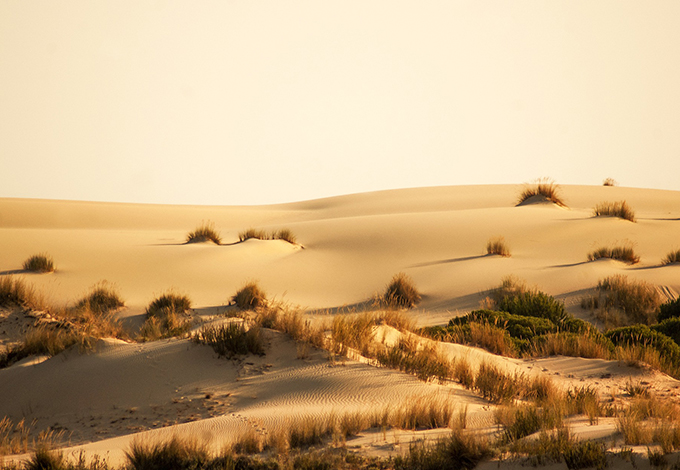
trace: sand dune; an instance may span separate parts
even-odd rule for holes
[[[167,206],[11,199],[0,199],[0,275],[21,275],[55,304],[71,304],[101,279],[116,285],[127,306],[118,314],[139,326],[146,305],[168,287],[192,297],[195,313],[211,319],[245,281],[257,280],[270,296],[327,319],[340,309],[365,306],[397,271],[409,274],[423,294],[423,300],[411,314],[419,325],[445,324],[451,317],[477,308],[487,291],[511,273],[563,301],[571,313],[586,318],[589,314],[579,307],[580,298],[602,278],[616,273],[654,283],[668,299],[680,294],[680,265],[661,266],[661,259],[672,249],[680,249],[680,192],[611,187],[563,186],[566,208],[544,203],[516,206],[520,185],[406,189],[345,196],[283,205],[226,207]],[[268,434],[296,419],[357,410],[369,410],[430,394],[443,394],[468,409],[472,427],[485,428],[494,425],[489,404],[459,385],[426,383],[412,376],[376,366],[358,357],[330,364],[325,351],[313,350],[306,359],[297,359],[296,343],[282,333],[266,330],[267,354],[232,360],[217,357],[211,349],[180,338],[140,344],[101,339],[95,351],[84,355],[73,349],[46,360],[29,359],[0,370],[0,416],[36,421],[36,429],[65,430],[74,446],[110,456],[113,463],[122,461],[122,450],[139,435],[160,437],[181,433],[205,438],[218,447],[249,429]],[[677,395],[678,381],[660,373],[607,360],[555,357],[528,360],[499,357],[478,348],[444,343],[441,350],[452,359],[467,358],[472,364],[492,363],[510,372],[551,377],[560,388],[589,384],[605,393],[617,393],[631,380],[645,380],[666,396]],[[7,346],[36,321],[20,310],[2,309],[0,313],[0,346]],[[586,255],[596,247],[629,241],[642,258],[635,266],[612,260],[586,261]],[[625,200],[636,210],[637,223],[610,217],[592,218],[592,208],[599,202]],[[250,240],[238,243],[238,232],[253,227],[269,230],[288,228],[298,237],[298,245],[279,240]],[[224,244],[184,244],[186,234],[207,219],[215,223]],[[56,272],[42,275],[22,272],[22,261],[38,252],[47,252],[55,259]],[[504,236],[513,256],[486,255],[485,244],[493,236]],[[382,437],[363,435],[352,445],[381,453]],[[395,340],[403,333],[383,326],[378,335]],[[612,433],[611,423],[603,422],[604,434]]]

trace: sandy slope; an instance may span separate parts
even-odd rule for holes
[[[680,248],[680,192],[610,187],[565,186],[562,194],[570,208],[541,204],[514,207],[519,185],[411,189],[354,195],[275,206],[241,207],[160,206],[10,199],[0,199],[0,275],[21,274],[56,303],[71,303],[103,278],[118,286],[127,307],[122,316],[137,317],[157,294],[170,287],[189,295],[200,313],[221,305],[247,280],[257,279],[270,295],[318,312],[362,303],[381,290],[394,273],[403,271],[412,276],[425,298],[414,314],[420,324],[442,324],[458,312],[477,308],[485,290],[496,286],[502,277],[513,274],[564,300],[573,314],[586,315],[577,305],[581,295],[605,276],[619,273],[656,283],[670,297],[680,292],[680,265],[660,266],[660,260],[669,250]],[[378,407],[428,393],[443,393],[470,409],[471,424],[484,428],[492,422],[487,404],[455,384],[429,385],[407,375],[350,360],[343,364],[330,365],[324,352],[316,351],[307,359],[298,359],[294,342],[277,332],[268,332],[269,349],[266,356],[232,361],[216,358],[212,350],[181,339],[142,344],[102,341],[97,351],[83,356],[74,350],[42,362],[18,364],[0,371],[0,416],[36,420],[36,428],[50,427],[71,432],[74,445],[94,441],[85,448],[121,459],[123,449],[138,431],[162,436],[180,432],[211,439],[216,447],[247,429],[267,433],[300,416]],[[557,357],[528,361],[495,357],[482,350],[450,344],[443,347],[450,357],[466,357],[472,362],[491,361],[510,371],[551,375],[560,386],[591,384],[616,395],[628,379],[650,381],[659,392],[675,396],[678,383],[664,375],[607,361]],[[588,250],[617,241],[632,241],[643,260],[632,267],[616,261],[585,262]],[[637,211],[638,223],[590,216],[597,202],[625,199]],[[273,229],[288,227],[297,235],[300,246],[281,241],[237,241],[238,231],[251,227]],[[226,244],[184,244],[184,236],[204,220],[214,221]],[[21,272],[22,261],[40,251],[53,255],[58,271],[44,276]],[[484,255],[487,239],[503,235],[513,251],[510,258]],[[382,448],[381,436],[369,437],[355,445]],[[5,343],[22,328],[2,322]],[[19,313],[4,311],[1,316],[20,323]]]

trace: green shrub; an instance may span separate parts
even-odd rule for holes
[[[587,257],[588,261],[593,261],[598,259],[607,258],[622,261],[631,264],[635,264],[640,261],[640,257],[635,252],[632,246],[617,246],[613,247],[602,247],[595,250],[588,254]]]
[[[535,196],[540,196],[553,203],[559,206],[566,207],[566,205],[560,195],[560,187],[548,178],[540,178],[532,185],[527,185],[521,192],[517,203],[518,205],[523,203]]]
[[[484,323],[490,323],[506,330],[513,338],[528,339],[532,339],[537,335],[556,332],[558,327],[549,319],[534,316],[516,315],[501,311],[483,310],[476,310],[464,316],[451,319],[448,324],[450,326],[467,324],[471,322]]]
[[[76,303],[76,308],[81,309],[88,309],[94,313],[103,315],[124,306],[124,303],[115,289],[104,281],[102,281],[91,288],[90,293]]]
[[[560,326],[569,316],[564,307],[563,303],[556,300],[553,297],[542,292],[524,292],[512,297],[507,296],[502,299],[498,306],[498,310],[505,311],[514,315],[538,317],[547,319]]]
[[[674,300],[670,300],[660,305],[659,308],[658,320],[661,321],[671,318],[676,317],[680,317],[680,296]]]
[[[221,243],[221,238],[219,234],[214,227],[214,223],[210,222],[204,223],[193,231],[188,233],[186,237],[186,243],[193,243],[212,242],[218,245],[222,244]]]
[[[47,273],[55,271],[54,263],[52,257],[45,253],[32,256],[26,260],[23,264],[23,270],[39,273]]]
[[[680,365],[680,346],[668,336],[645,325],[635,325],[613,329],[604,334],[616,346],[629,346],[641,348],[648,348],[656,350],[660,355],[663,360],[672,365]]]
[[[249,282],[236,293],[231,299],[232,302],[236,304],[237,307],[243,310],[255,310],[266,307],[268,302],[264,291],[260,288],[256,282]]]
[[[680,345],[680,317],[672,317],[664,320],[657,324],[650,326],[651,330],[657,331],[673,339],[676,343]]]
[[[632,208],[624,200],[619,202],[607,202],[599,203],[593,210],[593,215],[597,217],[600,216],[612,216],[635,222],[635,214]]]
[[[199,344],[210,345],[219,356],[231,357],[250,353],[260,355],[264,355],[264,341],[261,335],[259,327],[251,327],[247,331],[243,323],[231,322],[225,325],[205,327],[193,336],[193,340]]]
[[[403,273],[399,273],[393,277],[391,281],[387,286],[382,298],[383,301],[387,306],[395,308],[413,308],[421,300],[421,296],[410,277]]]

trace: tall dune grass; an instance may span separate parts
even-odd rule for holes
[[[486,248],[487,254],[494,254],[499,255],[505,257],[510,257],[511,255],[510,249],[505,241],[504,237],[497,237],[490,239],[487,243]]]
[[[604,202],[597,204],[593,210],[593,214],[595,217],[604,216],[611,216],[616,217],[633,222],[636,222],[635,213],[633,209],[628,205],[626,201],[621,201],[619,202]]]
[[[622,246],[605,247],[601,247],[589,253],[587,256],[588,261],[593,261],[598,259],[607,258],[613,259],[625,262],[629,264],[635,264],[640,261],[640,257],[635,252],[634,248],[629,245],[620,245]]]
[[[194,230],[188,233],[186,237],[186,243],[193,243],[212,242],[218,245],[222,244],[221,243],[221,238],[219,234],[216,230],[213,222],[208,221],[203,223],[198,227]]]
[[[525,185],[518,198],[517,204],[519,205],[536,196],[540,196],[557,205],[563,207],[567,207],[560,195],[560,187],[554,181],[549,178],[541,178],[531,185]]]
[[[413,308],[421,299],[421,295],[410,277],[404,273],[400,272],[394,276],[390,282],[386,287],[385,291],[382,297],[382,301],[386,306],[394,308]]]
[[[680,249],[676,250],[670,251],[662,261],[662,265],[667,265],[676,263],[680,263]]]
[[[23,264],[23,269],[27,271],[39,273],[46,273],[53,272],[55,269],[54,262],[52,257],[46,253],[39,253],[41,254],[34,255],[28,258]]]

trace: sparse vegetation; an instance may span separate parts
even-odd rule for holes
[[[667,265],[675,263],[680,263],[680,248],[679,250],[675,250],[668,253],[664,259],[663,258],[662,262],[663,265]]]
[[[399,273],[395,275],[387,286],[382,298],[383,303],[388,307],[397,308],[413,308],[421,299],[421,295],[415,286],[411,278],[404,273]]]
[[[503,237],[496,237],[489,240],[486,246],[487,254],[492,254],[499,255],[505,257],[510,257],[511,255],[510,250]]]
[[[76,308],[81,309],[87,309],[96,314],[107,314],[115,310],[124,306],[124,303],[120,297],[116,289],[105,281],[102,281],[91,288],[89,293],[86,296],[76,303]]]
[[[196,441],[173,436],[170,440],[162,442],[144,443],[138,440],[133,441],[129,448],[125,453],[130,468],[136,470],[186,469],[230,468],[222,465],[209,465],[213,463],[220,464],[220,458],[211,458],[205,444],[200,444]]]
[[[159,339],[184,335],[190,328],[190,321],[186,312],[191,308],[191,302],[189,297],[170,291],[155,299],[150,303],[145,312],[147,318],[138,335],[138,339],[142,341],[151,341]]]
[[[604,321],[606,327],[637,323],[652,324],[656,322],[658,312],[661,302],[661,298],[656,288],[647,282],[636,280],[629,280],[627,276],[621,275],[614,275],[602,279],[598,282],[596,295],[584,298],[581,303],[582,308],[589,308],[593,310],[598,310],[597,315],[600,320]]]
[[[542,198],[555,204],[562,207],[567,207],[560,195],[560,187],[555,182],[548,178],[540,178],[532,185],[526,185],[520,194],[517,205],[527,202],[528,200],[537,196]]]
[[[396,468],[406,470],[425,470],[456,469],[469,470],[475,468],[479,462],[491,456],[492,452],[490,444],[485,437],[458,429],[454,429],[448,437],[438,440],[434,445],[427,445],[421,442],[417,442],[410,447],[408,455],[402,458],[398,457],[395,463]]]
[[[618,182],[612,178],[608,178],[610,177],[603,179],[603,186],[608,186],[612,187],[614,186],[618,186]]]
[[[221,243],[221,238],[219,234],[216,230],[213,222],[205,222],[193,231],[188,233],[186,237],[186,243],[193,243],[212,242],[218,245],[222,244]]]
[[[239,233],[238,237],[240,243],[249,239],[270,240],[283,240],[293,244],[297,244],[297,239],[291,230],[286,228],[277,230],[270,232],[260,229],[251,228]]]
[[[31,285],[28,285],[23,278],[11,276],[0,276],[0,306],[5,306],[18,305],[39,310],[44,308],[44,301]]]
[[[264,340],[261,335],[259,327],[255,326],[246,329],[242,322],[231,322],[225,325],[213,326],[206,327],[202,329],[193,336],[193,340],[197,343],[211,346],[218,355],[230,358],[236,355],[253,354],[262,355],[265,353],[264,344]]]
[[[55,269],[54,262],[51,256],[46,253],[42,253],[37,255],[32,256],[26,260],[23,264],[23,269],[27,271],[39,273],[46,273],[53,272]]]
[[[595,217],[604,216],[611,216],[616,217],[633,222],[636,222],[634,210],[624,201],[618,202],[603,202],[598,204],[593,210],[593,214]]]
[[[266,295],[256,282],[248,282],[230,299],[236,306],[242,310],[255,310],[266,307],[268,303]]]
[[[588,261],[593,261],[598,259],[607,258],[618,260],[631,264],[635,264],[639,262],[640,258],[635,252],[633,247],[629,245],[622,245],[624,246],[604,247],[598,248],[587,255]]]

